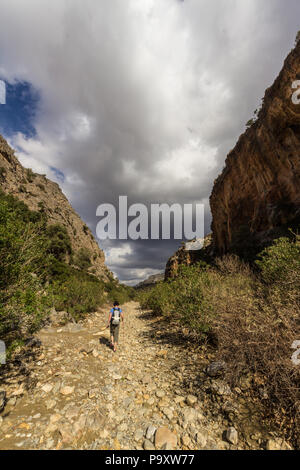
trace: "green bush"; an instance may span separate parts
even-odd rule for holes
[[[0,338],[4,340],[9,351],[13,351],[14,347],[20,345],[25,339],[42,326],[49,313],[51,307],[55,306],[59,310],[67,310],[78,319],[83,315],[94,310],[105,301],[105,293],[104,282],[80,269],[75,269],[65,262],[66,257],[72,254],[71,243],[66,229],[59,225],[51,225],[47,227],[47,221],[44,213],[31,211],[25,204],[12,196],[0,192]]]
[[[89,250],[85,248],[82,248],[75,254],[74,259],[74,264],[83,270],[87,270],[92,265],[91,262],[91,254]]]
[[[48,239],[48,252],[53,255],[56,259],[63,260],[67,254],[71,255],[72,251],[71,243],[70,238],[66,229],[66,228],[58,224],[54,224],[49,226],[46,231],[46,235]]]
[[[286,284],[287,278],[295,279],[300,271],[300,236],[296,236],[294,241],[286,237],[281,238],[276,240],[271,246],[267,248],[261,253],[256,261],[256,265],[259,267],[263,281],[269,284],[272,283],[282,283]]]
[[[196,265],[180,268],[176,278],[156,285],[151,290],[138,293],[142,308],[151,310],[155,313],[176,320],[193,332],[200,333],[199,339],[207,338],[216,348],[217,358],[225,361],[227,365],[225,377],[233,388],[240,386],[240,382],[248,375],[251,379],[248,392],[255,399],[260,401],[262,389],[267,397],[262,404],[267,427],[285,427],[287,437],[294,443],[300,440],[300,388],[300,373],[291,360],[291,344],[300,338],[300,237],[295,235],[291,239],[287,238],[278,239],[270,246],[261,252],[253,266],[247,264],[235,255],[227,255],[219,259],[215,259],[213,265]]]
[[[151,309],[155,314],[170,316],[174,319],[178,320],[185,326],[198,333],[203,334],[208,332],[210,327],[210,320],[212,312],[212,308],[209,296],[209,289],[211,281],[207,265],[203,261],[192,266],[180,266],[177,277],[166,282],[160,282],[151,290],[138,294],[143,309],[144,308]]]
[[[105,290],[107,294],[107,300],[110,302],[118,301],[120,305],[134,299],[135,294],[134,289],[125,285],[121,284],[116,280],[112,278],[109,282],[105,283]]]
[[[83,279],[74,273],[63,281],[59,280],[54,281],[51,285],[50,291],[50,295],[52,298],[52,303],[57,311],[68,311],[77,321],[87,313],[95,311],[99,305],[102,305],[105,300],[103,284],[98,280],[90,278]]]
[[[29,334],[38,327],[45,312],[45,299],[39,295],[42,285],[40,278],[45,267],[45,241],[43,237],[44,223],[39,214],[29,210],[25,204],[12,197],[0,193],[0,336],[6,340],[7,344]]]
[[[0,167],[0,179],[3,180],[4,180],[6,175],[6,171],[5,167]]]

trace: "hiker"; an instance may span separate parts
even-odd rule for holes
[[[114,352],[116,352],[118,344],[119,333],[120,325],[121,321],[124,322],[124,316],[122,311],[119,307],[119,302],[115,301],[113,305],[113,308],[110,310],[107,327],[110,326],[111,344],[112,349],[113,348]]]

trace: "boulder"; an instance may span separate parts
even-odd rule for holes
[[[42,343],[41,342],[38,338],[32,337],[28,339],[27,339],[25,343],[26,346],[30,348],[37,348],[41,347]]]
[[[143,444],[144,450],[155,450],[155,446],[153,444],[150,440],[146,439]]]
[[[229,427],[226,432],[226,438],[228,442],[234,445],[237,445],[238,441],[238,434],[237,430],[233,427]]]
[[[151,441],[155,440],[154,439],[154,436],[156,431],[156,427],[152,425],[149,425],[146,432],[146,439],[147,439]]]
[[[209,364],[206,369],[206,373],[211,377],[215,377],[219,376],[224,373],[224,372],[226,368],[226,363],[223,361],[216,361]]]
[[[227,396],[231,395],[231,390],[229,386],[223,381],[218,379],[213,381],[210,387],[210,390],[213,394],[221,396]]]
[[[266,450],[274,451],[287,450],[292,450],[292,448],[284,439],[280,438],[271,438],[273,439],[269,439],[266,444]]]
[[[206,446],[207,442],[207,438],[202,432],[198,431],[196,435],[196,442],[200,449],[202,449]]]
[[[166,427],[162,427],[158,428],[155,434],[155,445],[156,449],[160,449],[165,448],[167,447],[166,451],[167,450],[175,449],[177,444],[177,436],[173,433]]]

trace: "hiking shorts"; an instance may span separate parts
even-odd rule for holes
[[[114,341],[114,342],[118,342],[119,338],[119,334],[120,324],[116,325],[113,325],[111,322],[110,327],[110,335],[113,337]]]

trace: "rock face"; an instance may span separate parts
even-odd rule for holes
[[[214,250],[218,254],[235,251],[235,247],[241,245],[243,240],[251,241],[253,246],[261,247],[274,237],[282,233],[284,228],[298,224],[300,219],[300,106],[299,102],[300,76],[300,39],[286,59],[282,70],[272,86],[265,93],[262,108],[258,114],[257,119],[252,125],[240,138],[235,147],[227,156],[225,168],[220,176],[216,179],[210,199],[210,203],[213,217],[212,226]]]
[[[164,280],[164,273],[161,273],[153,275],[150,276],[146,279],[135,286],[136,289],[144,289],[150,287],[152,287],[157,283]]]
[[[5,139],[0,135],[0,187],[4,192],[12,195],[23,201],[31,210],[38,211],[42,211],[46,214],[49,225],[54,224],[59,224],[64,226],[67,230],[70,237],[74,252],[84,249],[88,250],[91,254],[91,266],[90,271],[99,277],[107,280],[111,273],[105,265],[104,252],[100,249],[89,228],[83,222],[71,206],[67,199],[62,192],[58,184],[51,181],[44,176],[34,173],[30,170],[24,168],[15,156],[13,151],[7,143]]]
[[[172,257],[170,257],[166,265],[165,272],[165,280],[171,278],[175,278],[177,274],[179,266],[182,265],[188,266],[202,260],[205,261],[210,256],[211,246],[211,235],[207,235],[203,241],[203,245],[202,249],[198,250],[191,250],[187,249],[185,245],[181,246],[175,253]],[[189,247],[189,245],[186,246]]]

